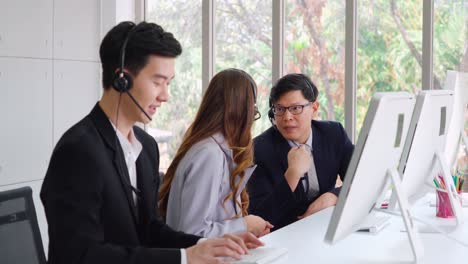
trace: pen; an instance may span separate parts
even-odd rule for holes
[[[440,186],[435,178],[434,180],[433,178],[433,181],[437,189],[438,188],[439,190]]]

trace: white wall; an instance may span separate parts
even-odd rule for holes
[[[39,198],[39,193],[53,147],[64,132],[88,113],[101,95],[99,55],[98,51],[100,42],[105,33],[118,22],[134,18],[134,0],[0,0],[0,119],[2,124],[0,130],[0,191],[26,186],[30,186],[33,190],[34,201],[45,249],[48,245],[47,226],[43,208]]]

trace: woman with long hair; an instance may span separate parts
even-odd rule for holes
[[[207,237],[216,237],[228,233],[248,231],[258,236],[264,235],[270,231],[271,224],[259,217],[247,213],[249,199],[245,186],[254,169],[253,162],[253,148],[251,130],[256,115],[259,115],[256,105],[256,85],[252,78],[246,72],[236,69],[227,69],[216,74],[211,81],[205,93],[194,121],[188,129],[184,137],[183,141],[165,175],[159,195],[159,203],[160,209],[168,225],[176,230]]]

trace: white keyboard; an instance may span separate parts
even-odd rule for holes
[[[224,260],[234,264],[265,264],[270,263],[281,258],[287,254],[287,249],[283,248],[275,248],[259,247],[261,248],[253,249],[249,250],[249,255],[242,255],[241,260],[235,260],[231,258],[224,258]]]
[[[367,217],[358,230],[359,231],[374,233],[377,233],[385,227],[390,223],[390,216],[377,216],[373,215]]]

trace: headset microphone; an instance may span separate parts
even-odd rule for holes
[[[131,75],[124,71],[125,63],[125,53],[127,44],[129,40],[136,30],[138,26],[136,24],[133,29],[130,30],[123,42],[120,52],[120,67],[117,71],[113,81],[112,85],[114,89],[121,93],[126,93],[131,99],[134,103],[149,120],[152,121],[152,119],[143,108],[131,94],[130,90],[133,84],[133,80]]]
[[[131,99],[135,104],[147,118],[151,121],[152,121],[152,119],[140,105],[136,100],[131,94],[129,91],[126,91],[126,93]]]
[[[113,88],[119,92],[120,94],[125,93],[130,97],[133,102],[150,121],[152,121],[152,119],[141,106],[132,95],[129,90],[132,88],[133,82],[132,76],[126,72],[124,70],[125,63],[124,62],[126,46],[132,34],[136,31],[137,25],[135,25],[133,29],[131,29],[125,38],[120,51],[120,67],[115,74],[114,79],[112,84]],[[126,162],[118,150],[116,150],[119,157],[118,170],[121,175],[125,178],[125,184],[129,186],[132,193],[134,193],[138,200],[141,198],[141,191],[136,188],[132,185],[130,179],[123,174],[122,161]],[[118,118],[119,112],[121,95],[119,98],[116,115],[115,134],[115,144],[117,147],[119,139],[117,135],[118,123]]]

